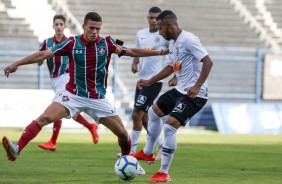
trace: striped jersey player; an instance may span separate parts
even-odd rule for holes
[[[120,56],[125,55],[133,57],[152,56],[163,54],[164,51],[149,50],[134,48],[126,48],[117,44],[111,36],[103,37],[99,36],[100,30],[102,26],[102,19],[98,13],[94,12],[90,12],[85,15],[83,26],[83,34],[78,36],[68,38],[63,42],[50,49],[43,51],[39,51],[20,60],[15,62],[4,69],[5,75],[8,77],[10,73],[15,72],[19,66],[29,64],[36,63],[45,59],[57,56],[68,56],[69,62],[70,78],[65,90],[56,95],[52,102],[39,117],[34,120],[29,124],[16,144],[11,141],[5,135],[1,141],[7,154],[8,160],[15,161],[23,149],[32,139],[36,137],[43,127],[53,122],[63,118],[69,118],[83,111],[93,118],[97,123],[101,123],[114,133],[118,137],[118,141],[122,155],[128,155],[130,151],[131,141],[125,128],[120,118],[105,97],[107,85],[108,68],[110,63],[111,54],[116,54]]]

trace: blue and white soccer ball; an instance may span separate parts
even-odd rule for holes
[[[115,166],[115,170],[116,174],[120,179],[125,180],[130,180],[134,179],[138,174],[138,171],[140,167],[138,160],[135,157],[127,155],[123,155],[125,156],[122,156],[116,161]]]

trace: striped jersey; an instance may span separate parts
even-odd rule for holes
[[[94,43],[88,43],[82,34],[77,36],[68,38],[66,41],[53,47],[52,50],[55,56],[68,56],[69,60],[70,79],[66,86],[66,90],[73,94],[83,97],[97,99],[101,99],[105,98],[106,91],[107,85],[108,69],[110,62],[112,53],[116,53],[120,56],[124,55],[127,48],[118,46],[114,40],[109,36],[105,37],[98,37]]]
[[[47,61],[47,65],[49,70],[50,78],[54,78],[66,73],[69,73],[68,64],[68,57],[66,56],[54,56],[56,57],[48,58]],[[58,41],[57,40],[55,36],[44,40],[42,44],[40,45],[40,49],[38,50],[42,51],[47,50],[52,48],[56,45],[66,40],[67,38],[64,36],[60,42]]]

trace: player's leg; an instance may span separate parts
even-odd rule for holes
[[[144,160],[150,162],[152,162],[156,160],[153,156],[153,151],[156,141],[160,135],[162,128],[162,122],[161,117],[167,114],[173,109],[174,105],[175,98],[174,93],[173,91],[169,91],[161,95],[156,104],[155,104],[149,109],[148,114],[149,119],[148,123],[147,140],[144,149],[131,156],[133,156],[140,160]]]
[[[2,142],[3,145],[5,149],[9,160],[15,160],[24,148],[32,139],[36,137],[39,132],[41,131],[42,127],[51,123],[58,120],[68,116],[69,114],[69,110],[62,105],[56,102],[54,102],[48,106],[44,112],[44,113],[39,116],[36,120],[34,120],[26,127],[17,144],[13,143],[5,136],[3,137]]]
[[[131,141],[128,135],[127,131],[122,123],[122,122],[119,116],[117,115],[114,116],[99,118],[99,122],[105,126],[113,132],[118,138],[118,143],[121,149],[122,156],[123,155],[127,155],[130,153]]]
[[[132,146],[131,147],[132,152],[135,152],[138,144],[142,128],[142,124],[146,130],[147,132],[148,120],[148,109],[152,106],[153,102],[156,98],[161,90],[162,86],[162,82],[158,82],[149,86],[145,86],[140,90],[136,87],[135,102],[133,113],[132,115],[133,121],[133,129],[131,135]]]
[[[55,151],[56,149],[56,142],[61,128],[62,122],[62,120],[58,120],[53,123],[53,130],[51,139],[47,142],[46,143],[42,143],[38,145],[39,147],[45,150]]]
[[[75,121],[81,124],[87,128],[90,132],[92,136],[93,143],[96,144],[97,144],[99,140],[98,131],[97,133],[98,125],[95,123],[90,123],[80,114],[76,114],[73,118]]]
[[[132,116],[133,124],[131,134],[131,152],[136,152],[137,146],[138,145],[142,129],[142,117],[143,117],[145,113],[144,109],[146,109],[145,103],[147,98],[148,97],[144,96],[145,88],[139,89],[138,88],[136,84],[135,94],[134,107],[132,112]]]
[[[61,128],[62,122],[61,118],[60,120],[55,121],[53,125],[53,130],[51,139],[48,142],[44,143],[38,145],[39,147],[46,150],[55,151],[56,149],[56,142]],[[58,94],[62,92],[60,91],[63,91],[65,87],[65,84],[68,82],[69,78],[69,74],[66,73],[64,74],[57,76],[59,77],[51,78],[51,85],[53,89],[55,94]]]
[[[161,135],[157,138],[156,143],[157,147],[155,160],[161,160],[162,148],[163,143],[163,139]],[[148,113],[147,113],[145,114],[144,115],[142,120],[142,124],[143,126],[146,130],[147,133],[148,121]],[[163,119],[162,117],[162,121],[163,123]]]
[[[176,101],[177,102],[170,115],[165,123],[164,128],[164,141],[162,151],[162,155],[161,166],[159,172],[155,173],[156,174],[147,181],[152,182],[158,182],[169,181],[170,179],[169,174],[168,176],[168,171],[176,150],[177,146],[176,135],[177,129],[181,126],[185,126],[186,122],[196,114],[205,104],[207,100],[206,99],[198,98],[193,99],[189,98],[188,97],[187,95],[183,95],[178,92],[178,97]]]
[[[131,152],[136,152],[136,151],[139,141],[142,129],[142,118],[145,114],[146,113],[142,110],[141,110],[134,108],[132,113],[133,125],[131,133]]]
[[[125,128],[120,118],[114,109],[108,101],[108,100],[104,98],[105,99],[91,99],[83,100],[83,104],[84,102],[86,104],[84,109],[83,109],[85,113],[86,113],[95,120],[95,122],[103,124],[105,126],[113,132],[118,138],[118,142],[121,148],[121,151],[122,155],[128,155],[130,151],[131,141]]]

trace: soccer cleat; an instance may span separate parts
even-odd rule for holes
[[[121,157],[122,155],[122,153],[120,152],[119,153],[118,152],[116,156],[118,157]]]
[[[97,130],[98,129],[98,125],[94,124],[92,124],[92,128],[89,129],[89,130],[92,135],[93,140],[94,144],[97,144],[99,140],[99,138]]]
[[[115,155],[118,157],[118,158],[122,156],[122,153],[120,152]],[[129,155],[136,152],[133,151],[131,151]]]
[[[145,175],[145,171],[138,163],[138,175]]]
[[[9,140],[5,135],[2,139],[2,144],[7,154],[8,160],[15,161],[19,155],[18,151],[19,149],[18,150],[18,145]]]
[[[129,155],[134,157],[138,160],[143,160],[149,163],[154,163],[155,161],[154,155],[152,154],[146,155],[143,150],[144,149],[140,150],[139,152],[134,153],[130,153]]]
[[[161,160],[162,152],[162,146],[159,146],[157,150],[157,155],[155,159],[156,160]]]
[[[150,182],[167,182],[171,181],[170,177],[169,175],[162,172],[159,172],[155,173],[153,176],[146,181]]]
[[[51,140],[45,143],[39,144],[38,146],[43,149],[46,150],[55,151],[56,149],[56,144],[54,144]]]

